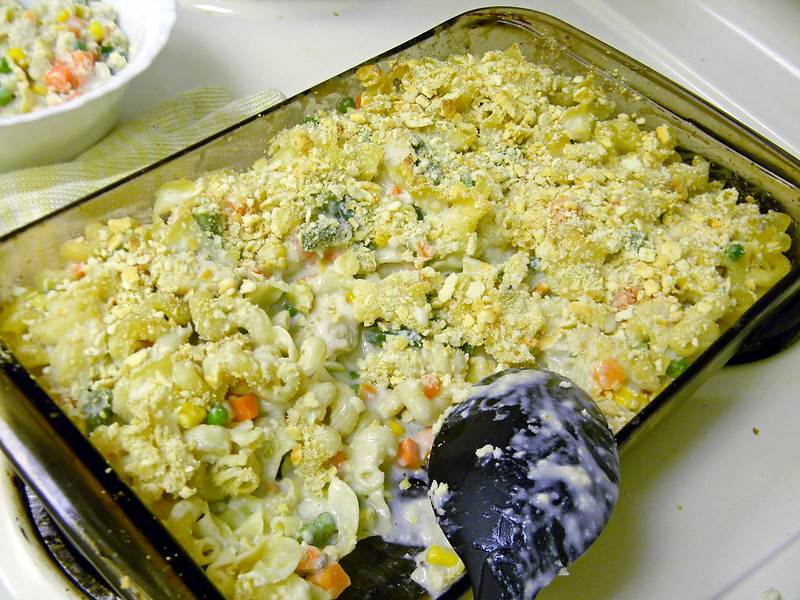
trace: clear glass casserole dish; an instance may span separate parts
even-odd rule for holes
[[[590,68],[606,83],[617,105],[642,116],[651,127],[666,122],[675,130],[680,148],[706,158],[716,165],[715,177],[756,198],[765,207],[778,208],[792,217],[790,259],[795,267],[618,433],[617,442],[623,446],[654,423],[665,408],[690,395],[712,372],[726,363],[753,333],[797,297],[800,285],[797,269],[800,167],[797,160],[680,87],[633,60],[555,18],[522,9],[491,8],[472,11],[451,20],[370,61],[379,62],[395,57],[442,57],[466,53],[477,54],[518,44],[527,58],[561,72],[580,75]],[[19,472],[38,492],[62,529],[121,596],[128,597],[218,597],[205,576],[41,389],[9,356],[0,375],[0,442]],[[69,206],[0,240],[0,298],[9,294],[15,286],[27,284],[42,266],[57,262],[59,244],[80,234],[87,223],[119,217],[148,215],[154,193],[161,184],[180,178],[191,178],[222,167],[242,169],[263,157],[270,140],[281,130],[299,123],[312,109],[328,104],[328,94],[356,90],[355,68],[290,99],[211,138]],[[464,578],[446,594],[454,597],[467,587]]]

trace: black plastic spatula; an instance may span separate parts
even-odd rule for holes
[[[553,372],[529,370],[509,370],[493,375],[474,387],[470,397],[450,412],[435,439],[428,468],[431,480],[448,486],[448,493],[434,501],[440,526],[466,566],[476,600],[531,599],[567,566],[587,550],[608,522],[618,496],[619,461],[614,438],[598,408],[584,391]]]

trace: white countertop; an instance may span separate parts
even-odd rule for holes
[[[759,600],[770,587],[780,592],[784,600],[800,600],[800,401],[800,345],[774,358],[746,366],[725,369],[624,454],[622,495],[611,524],[592,549],[539,598],[543,600],[687,600],[713,598]],[[198,86],[221,85],[239,97],[271,86],[291,95],[395,45],[452,16],[486,2],[447,0],[352,0],[344,2],[317,0],[179,0],[178,24],[169,45],[153,67],[133,83],[124,108],[126,118],[134,117],[176,92]],[[633,0],[543,0],[536,2],[506,2],[555,15],[644,62],[700,94],[794,154],[800,155],[800,35],[800,4],[792,0],[664,0],[644,2]],[[30,546],[17,532],[14,513],[0,510],[0,557],[0,599],[68,598],[65,581],[30,559]],[[0,506],[8,503],[8,490],[0,490]]]

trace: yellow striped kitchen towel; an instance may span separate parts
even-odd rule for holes
[[[275,90],[269,90],[235,101],[229,91],[217,88],[202,88],[182,93],[164,102],[151,112],[138,119],[118,126],[97,144],[70,162],[15,171],[0,175],[0,236],[45,215],[85,195],[108,185],[130,173],[170,155],[282,100],[284,95]]]

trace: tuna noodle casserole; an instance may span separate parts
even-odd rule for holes
[[[618,112],[591,75],[568,77],[529,62],[514,48],[484,55],[403,61],[358,69],[361,95],[337,98],[336,110],[319,112],[276,136],[266,157],[244,172],[222,171],[165,185],[157,194],[150,224],[124,218],[87,226],[84,236],[63,244],[64,269],[43,272],[37,289],[19,289],[0,317],[0,335],[202,566],[228,598],[335,598],[350,582],[339,561],[363,536],[377,534],[423,546],[413,578],[434,594],[450,585],[464,570],[438,529],[426,498],[414,505],[408,492],[426,457],[437,421],[448,406],[467,396],[471,383],[508,366],[538,366],[568,376],[590,393],[617,431],[789,269],[788,215],[767,211],[708,177],[710,165],[700,157],[684,163],[675,150],[675,136],[665,124],[647,131],[642,118]]]

